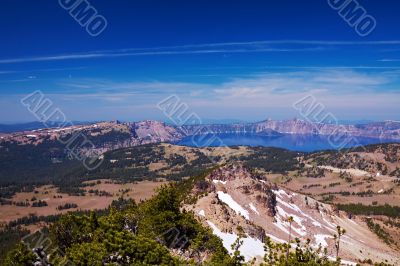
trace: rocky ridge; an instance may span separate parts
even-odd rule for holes
[[[332,124],[312,123],[302,120],[297,119],[280,121],[276,121],[268,119],[257,123],[225,124],[201,125],[192,125],[176,126],[167,124],[163,122],[148,120],[136,122],[122,122],[116,121],[54,128],[49,128],[5,134],[0,134],[0,143],[5,142],[11,142],[24,145],[25,144],[37,145],[59,140],[64,143],[77,136],[84,140],[89,140],[91,144],[90,149],[94,149],[101,152],[152,143],[158,143],[162,142],[173,143],[191,135],[208,134],[235,133],[248,133],[269,136],[279,136],[282,134],[314,134],[330,136],[365,137],[400,140],[400,122],[391,121],[379,122],[362,125],[338,125]],[[343,140],[339,138],[339,143]]]
[[[271,184],[262,177],[253,173],[241,165],[233,164],[219,168],[206,177],[205,182],[200,182],[193,188],[193,193],[198,199],[194,204],[186,204],[185,208],[194,212],[200,221],[211,228],[216,235],[222,238],[225,247],[231,252],[231,245],[243,230],[245,236],[243,245],[240,250],[248,261],[255,257],[260,262],[264,254],[263,243],[267,236],[276,242],[287,242],[289,235],[289,224],[287,219],[290,215],[293,219],[291,230],[292,240],[295,236],[304,242],[310,238],[313,248],[327,248],[328,254],[333,260],[335,254],[333,240],[333,235],[336,231],[336,226],[339,225],[347,231],[342,241],[340,255],[344,264],[354,265],[361,260],[368,258],[375,262],[386,261],[397,266],[400,262],[395,251],[380,240],[369,230],[365,222],[360,218],[352,216],[351,220],[346,213],[337,210],[329,204],[324,204],[306,196],[286,190]]]

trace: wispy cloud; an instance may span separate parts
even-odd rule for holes
[[[400,62],[400,59],[395,58],[397,59],[395,59],[391,58],[393,59],[388,58],[386,59],[381,59],[377,61],[382,62]]]
[[[79,59],[96,58],[104,56],[104,54],[94,53],[90,53],[86,54],[80,54],[60,55],[48,56],[28,57],[13,58],[7,59],[2,59],[0,60],[0,64],[15,63],[33,62],[46,61],[68,60],[73,59]]]
[[[0,71],[0,74],[8,74],[17,73],[15,71]]]
[[[100,53],[74,54],[64,55],[47,56],[31,57],[13,58],[7,59],[0,59],[0,64],[21,63],[30,62],[53,61],[85,59],[108,58],[142,56],[171,55],[205,54],[215,54],[222,53],[226,54],[231,53],[256,53],[279,52],[295,52],[316,51],[320,51],[324,49],[320,47],[302,48],[257,48],[247,49],[222,49],[190,50],[175,50],[153,51],[125,52],[115,51],[116,52]]]
[[[231,42],[211,43],[193,44],[174,46],[167,46],[143,48],[131,48],[108,50],[91,51],[79,53],[74,53],[55,55],[38,56],[11,58],[0,59],[0,64],[7,64],[31,62],[54,61],[88,59],[140,56],[174,55],[197,54],[215,54],[222,53],[226,54],[233,53],[253,53],[296,52],[312,52],[328,50],[336,46],[353,46],[400,45],[400,40],[364,41],[345,41],[305,40],[267,40],[265,41]]]
[[[62,86],[63,89],[60,93],[68,92],[70,96],[69,98],[90,97],[107,101],[109,97],[113,97],[117,95],[122,99],[127,99],[127,97],[151,97],[176,93],[183,95],[200,95],[202,91],[209,91],[214,87],[209,84],[178,82],[162,82],[158,81],[140,82],[135,81],[129,82],[124,81],[122,82],[100,79],[79,79],[81,80],[69,81],[62,81],[57,85]]]
[[[332,97],[339,94],[344,95],[355,95],[369,93],[381,94],[387,92],[387,87],[397,85],[399,81],[397,73],[380,71],[382,72],[367,73],[345,69],[341,70],[310,70],[272,73],[261,73],[243,78],[235,78],[228,81],[216,84],[210,84],[191,82],[164,82],[160,81],[140,82],[122,82],[94,79],[86,79],[71,81],[64,81],[58,84],[64,88],[62,92],[68,91],[70,93],[80,95],[105,97],[117,94],[128,96],[151,95],[158,97],[161,96],[176,93],[183,96],[204,97],[208,99],[237,98],[239,100],[254,98],[265,99],[274,95],[282,95],[283,97],[305,93],[323,93]]]
[[[105,79],[64,79],[43,91],[49,98],[60,104],[65,112],[72,114],[72,119],[89,119],[98,120],[104,117],[118,119],[129,117],[133,119],[140,116],[149,119],[163,116],[155,106],[159,101],[173,94],[177,95],[194,111],[201,117],[256,119],[268,117],[281,118],[293,118],[296,114],[291,106],[295,102],[305,96],[311,94],[327,107],[327,111],[333,112],[338,118],[355,119],[397,119],[400,103],[400,75],[392,71],[371,71],[340,69],[325,69],[321,70],[309,69],[298,71],[287,71],[271,73],[262,73],[246,77],[239,77],[216,83],[150,81],[146,82],[109,80]],[[10,95],[7,99],[14,97],[17,101],[24,95]]]

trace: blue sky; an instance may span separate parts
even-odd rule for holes
[[[400,119],[400,53],[399,2],[394,0],[372,1],[358,1],[377,22],[375,30],[369,36],[361,37],[325,0],[235,1],[160,1],[96,0],[89,1],[108,22],[107,29],[97,37],[92,37],[56,1],[44,0],[31,1],[3,0],[0,12],[0,33],[2,37],[0,44],[0,122],[32,121],[36,119],[20,103],[21,97],[40,89],[71,120],[109,120],[116,119],[132,121],[146,119],[168,120],[156,106],[162,99],[175,94],[203,119],[237,119],[253,121],[267,118],[286,119],[300,116],[292,106],[298,99],[311,94],[340,120],[371,120]]]

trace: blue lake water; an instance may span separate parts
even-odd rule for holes
[[[392,140],[384,140],[372,138],[359,137],[335,139],[329,136],[313,135],[284,134],[281,136],[264,136],[256,134],[240,133],[241,134],[228,133],[226,134],[214,134],[191,136],[187,137],[176,143],[179,145],[195,147],[236,146],[253,146],[276,147],[283,148],[294,151],[300,151],[307,152],[330,149],[348,148],[363,145],[384,143],[391,142],[396,142]]]

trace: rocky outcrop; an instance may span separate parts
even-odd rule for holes
[[[271,184],[263,177],[254,175],[250,170],[239,164],[230,164],[215,170],[206,177],[205,181],[209,182],[210,186],[201,185],[209,193],[196,194],[196,202],[186,204],[183,208],[194,212],[199,221],[212,229],[214,234],[221,238],[225,247],[229,250],[234,241],[242,234],[243,246],[239,249],[247,262],[256,257],[256,263],[261,262],[264,255],[264,241],[267,236],[274,242],[284,243],[288,241],[290,233],[292,239],[297,238],[302,242],[310,241],[310,246],[315,249],[319,247],[327,249],[328,256],[335,258],[334,237],[338,225],[347,231],[341,243],[341,258],[348,264],[355,265],[358,260],[368,258],[374,261],[387,261],[397,266],[398,261],[396,251],[381,241],[368,228],[364,221],[357,217],[349,217],[346,213],[337,210],[330,205],[319,202],[311,198]]]
[[[40,145],[44,143],[48,144],[59,141],[67,147],[72,146],[76,147],[84,154],[92,152],[101,153],[111,150],[147,144],[164,142],[173,143],[191,135],[218,134],[228,133],[241,134],[247,133],[268,136],[279,136],[283,134],[313,134],[335,136],[345,136],[350,140],[352,139],[348,137],[366,137],[387,139],[400,140],[400,122],[391,121],[379,122],[361,125],[343,125],[312,123],[298,119],[281,121],[267,120],[255,123],[199,125],[192,125],[176,126],[157,121],[148,120],[137,122],[127,122],[127,123],[116,121],[82,125],[71,125],[58,128],[51,128],[0,135],[0,143],[5,142],[12,142],[20,144]],[[339,147],[342,143],[343,139],[337,138],[332,138],[333,144],[337,142]]]

